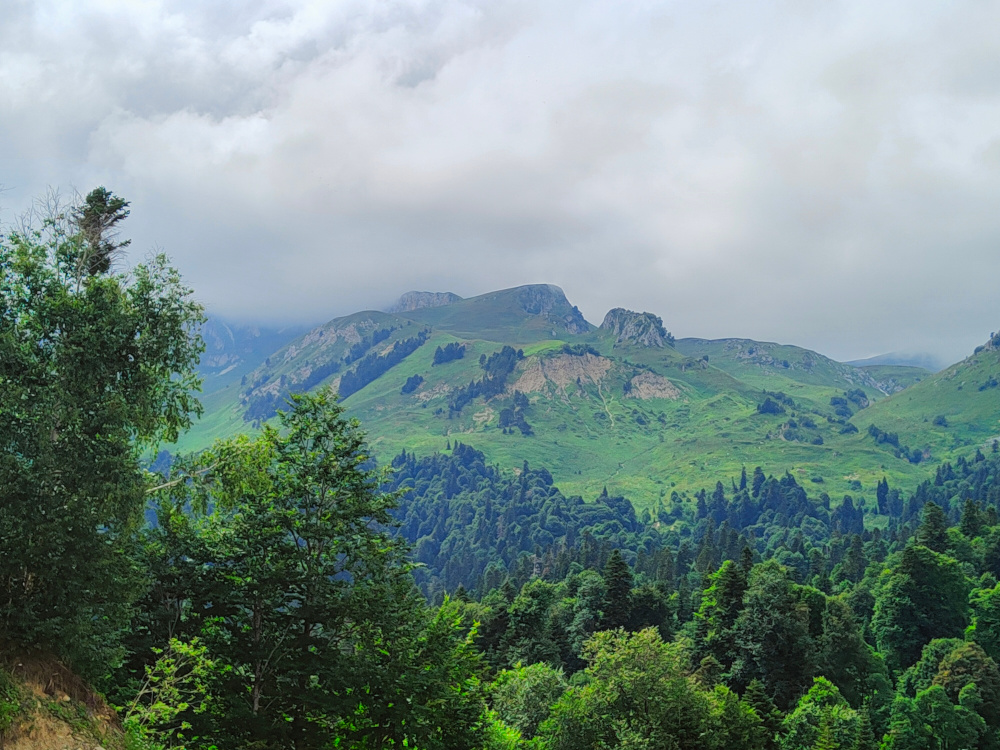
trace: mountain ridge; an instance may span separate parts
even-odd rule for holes
[[[272,417],[292,392],[324,388],[340,392],[347,411],[362,421],[375,454],[383,459],[404,450],[426,454],[446,450],[455,438],[482,451],[500,465],[514,469],[526,461],[548,467],[565,491],[594,497],[605,485],[643,507],[679,488],[696,486],[706,471],[737,476],[744,466],[783,466],[801,481],[819,482],[830,492],[855,492],[873,487],[884,475],[903,486],[923,475],[912,462],[918,446],[921,460],[937,461],[950,455],[968,436],[953,444],[922,438],[923,423],[905,431],[907,451],[890,450],[869,435],[867,413],[888,399],[904,396],[930,376],[925,370],[884,365],[856,368],[801,347],[741,339],[674,339],[658,315],[614,308],[598,328],[589,323],[558,286],[537,283],[457,300],[434,293],[421,300],[450,302],[420,305],[399,313],[363,311],[333,319],[282,345],[239,381],[206,398],[206,415],[177,447],[181,452],[203,449],[214,439],[257,427]],[[880,415],[877,428],[891,431],[891,424]]]

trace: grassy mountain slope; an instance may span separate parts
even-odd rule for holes
[[[986,449],[991,448],[993,440],[1000,439],[1000,335],[994,335],[990,342],[976,351],[973,355],[929,377],[856,416],[854,421],[863,431],[873,424],[884,431],[898,433],[900,443],[916,448],[927,449],[931,454],[944,458],[960,448],[979,445]]]
[[[350,413],[362,420],[377,454],[384,460],[404,450],[421,454],[444,450],[456,440],[474,446],[502,466],[518,470],[525,461],[548,468],[566,493],[594,497],[603,489],[629,496],[640,508],[675,490],[701,487],[705,475],[738,477],[743,466],[787,467],[801,482],[815,481],[834,496],[871,488],[883,474],[902,486],[915,483],[926,470],[894,455],[864,433],[864,415],[902,383],[921,374],[887,366],[873,372],[844,365],[799,347],[732,339],[717,341],[684,338],[671,347],[666,336],[649,335],[659,319],[619,310],[602,329],[588,323],[557,287],[536,284],[393,314],[367,311],[329,321],[280,348],[243,378],[205,397],[206,417],[181,441],[178,451],[200,450],[216,438],[255,428],[281,406],[288,393],[322,387],[343,390],[344,377],[361,385],[343,399]],[[486,383],[493,389],[482,395],[489,365],[480,364],[508,346],[520,351],[501,381]],[[464,356],[435,364],[436,350],[459,346]]]

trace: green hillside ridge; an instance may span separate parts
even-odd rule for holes
[[[404,450],[424,454],[445,450],[454,439],[475,447],[503,468],[518,469],[525,461],[547,467],[565,492],[594,498],[604,487],[630,498],[641,510],[676,490],[698,486],[706,472],[737,477],[744,466],[783,467],[800,481],[820,483],[831,495],[870,490],[883,475],[901,487],[913,486],[924,473],[907,458],[900,458],[867,435],[868,415],[892,393],[930,374],[920,369],[888,366],[856,368],[799,347],[737,339],[674,339],[657,316],[615,308],[599,329],[588,323],[557,286],[535,284],[464,299],[431,297],[435,304],[393,314],[367,311],[332,320],[280,348],[242,381],[205,397],[205,416],[177,445],[178,452],[201,450],[215,439],[251,429],[270,418],[289,393],[323,387],[337,389],[345,376],[355,379],[364,358],[384,364],[377,377],[343,399],[350,413],[364,424],[375,453],[383,460]],[[488,396],[463,397],[489,376],[480,363],[507,346],[521,353],[502,383],[493,382]],[[935,442],[927,457],[938,461],[964,442]],[[435,352],[451,344],[461,349],[462,357],[435,365]]]
[[[979,347],[974,354],[866,410],[854,419],[862,431],[873,425],[882,430],[898,434],[900,442],[911,447],[929,450],[932,455],[946,457],[963,448],[974,446],[990,449],[994,440],[1000,439],[1000,335],[994,334],[986,345]]]

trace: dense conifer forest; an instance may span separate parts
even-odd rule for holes
[[[628,498],[605,491],[591,498],[564,494],[541,464],[505,471],[471,446],[450,439],[442,452],[403,451],[381,463],[370,451],[364,429],[329,392],[286,395],[274,423],[174,461],[164,475],[145,470],[150,451],[176,438],[200,411],[195,388],[202,311],[163,256],[119,274],[114,262],[124,248],[111,230],[128,215],[128,203],[100,188],[77,207],[0,241],[0,492],[0,743],[29,731],[34,710],[58,711],[58,699],[40,698],[19,682],[19,665],[42,654],[58,660],[115,707],[121,725],[102,740],[106,747],[276,750],[288,748],[561,749],[957,750],[1000,746],[1000,459],[995,442],[926,469],[926,479],[907,493],[883,479],[869,492],[831,498],[818,483],[807,488],[780,467],[747,467],[737,476],[708,474],[697,491],[674,491],[638,514]],[[349,353],[356,366],[341,379],[341,394],[393,367],[428,340],[424,331],[373,351],[389,334],[383,328]],[[508,346],[479,361],[483,375],[454,393],[451,409],[502,391],[524,353]],[[873,428],[868,434],[915,462],[916,455],[892,434]],[[465,354],[455,346],[434,357],[442,369]],[[765,413],[791,405],[772,392]],[[528,408],[514,395],[510,426]]]

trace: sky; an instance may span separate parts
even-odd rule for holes
[[[677,336],[744,337],[798,344],[844,360],[892,351],[929,352],[954,362],[1000,326],[1000,2],[845,0],[631,2],[576,0],[340,0],[332,2],[98,0],[69,2],[6,0],[0,36],[0,220],[9,225],[47,189],[83,193],[101,184],[132,202],[126,227],[135,259],[157,248],[167,252],[213,315],[266,323],[317,322],[360,309],[383,308],[407,289],[452,291],[465,297],[526,283],[556,283],[593,323],[614,306],[656,312]]]

